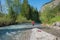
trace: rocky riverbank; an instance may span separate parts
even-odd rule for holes
[[[11,33],[7,32],[6,32],[5,36],[3,33],[2,37],[0,34],[0,40],[30,40],[34,39],[39,40],[46,39],[46,38],[49,39],[50,38],[50,40],[52,36],[53,38],[51,39],[53,40],[53,39],[56,40],[56,38],[59,40],[60,40],[60,30],[57,30],[52,28],[46,27],[42,27],[42,29],[35,28],[27,30],[14,32],[9,32]],[[36,38],[37,38],[38,39],[36,39]],[[48,38],[48,37],[49,37],[49,38]]]

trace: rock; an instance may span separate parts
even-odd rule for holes
[[[60,22],[56,22],[52,24],[52,26],[56,26],[60,27]]]
[[[44,5],[43,6],[41,12],[45,11],[46,7],[49,7],[51,9],[55,8],[60,2],[60,0],[51,0],[51,2],[49,2]]]
[[[32,29],[32,34],[31,32],[30,40],[56,40],[56,36],[53,35],[48,33],[36,28]],[[36,31],[39,30],[41,31]]]

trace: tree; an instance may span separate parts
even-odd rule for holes
[[[21,11],[22,15],[28,19],[29,19],[28,16],[29,18],[28,13],[29,15],[29,7],[28,0],[23,0],[22,6],[21,7]]]
[[[1,0],[0,1],[0,12],[2,12],[2,9]]]
[[[12,7],[10,7],[9,10],[9,17],[12,21],[12,23],[15,23],[16,19],[16,15],[17,16]]]
[[[35,10],[32,6],[31,11],[31,20],[34,20],[36,22],[40,22],[39,17],[39,12],[37,10],[36,8]]]
[[[39,14],[37,10],[30,5],[28,4],[28,0],[24,0],[21,8],[21,14],[29,20],[31,20],[38,21],[39,19]]]
[[[60,3],[55,7],[54,8],[51,8],[48,6],[45,7],[45,10],[41,13],[41,17],[40,18],[41,18],[41,21],[44,23],[45,22],[45,23],[51,23],[52,20],[55,22],[55,20],[54,19],[56,19],[57,20],[57,16],[60,17]],[[51,20],[51,19],[53,19]],[[52,22],[53,23],[53,22]]]
[[[16,13],[20,13],[21,8],[21,4],[20,0],[14,0],[13,2],[14,10]]]
[[[48,23],[50,20],[51,19],[54,17],[55,17],[55,13],[53,9],[52,9],[48,6],[46,6],[44,11],[41,13],[41,17],[40,17],[42,22]]]
[[[14,8],[16,5],[14,7],[14,1],[10,0],[7,0],[8,8],[8,15],[10,16],[8,16],[11,20],[11,24],[14,24],[16,20],[17,14],[14,9]]]

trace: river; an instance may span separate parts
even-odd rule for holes
[[[33,26],[30,24],[21,24],[19,25],[13,25],[2,27],[0,27],[0,40],[20,40],[21,35],[23,35],[25,30],[28,30],[32,28]],[[35,24],[34,28],[35,27],[40,26],[39,24]]]

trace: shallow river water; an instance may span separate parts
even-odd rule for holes
[[[21,36],[23,35],[25,30],[28,30],[32,28],[28,28],[33,26],[30,24],[26,25],[28,24],[23,24],[21,25],[14,25],[2,27],[0,27],[0,40],[20,40]],[[38,26],[38,24],[34,25],[37,26]]]

